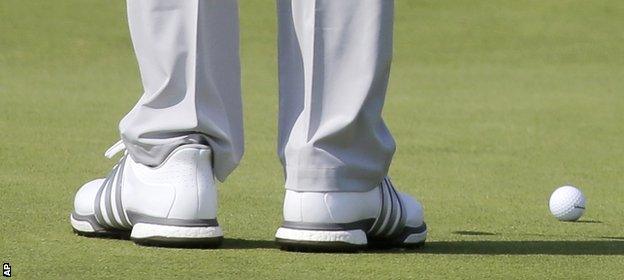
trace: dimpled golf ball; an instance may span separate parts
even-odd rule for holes
[[[581,191],[577,188],[572,186],[563,186],[556,189],[552,194],[549,201],[549,207],[551,212],[558,220],[565,221],[576,221],[582,216],[585,210],[585,197]]]

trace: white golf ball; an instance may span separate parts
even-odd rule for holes
[[[551,212],[558,220],[565,221],[576,221],[582,216],[585,210],[585,197],[581,191],[577,188],[572,186],[564,186],[556,189],[552,194],[549,201],[549,207]]]

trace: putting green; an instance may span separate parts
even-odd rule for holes
[[[68,222],[75,190],[86,181],[106,174],[113,163],[101,155],[117,138],[117,123],[139,97],[141,86],[128,35],[123,1],[67,0],[1,0],[0,7],[0,261],[11,263],[16,279],[155,278],[274,278],[295,279],[430,278],[619,279],[624,269],[624,1],[435,1],[397,0],[395,34],[395,55],[385,117],[399,145],[390,174],[401,190],[415,195],[424,203],[430,231],[429,244],[416,252],[384,251],[355,254],[306,254],[277,251],[271,239],[281,221],[282,175],[275,151],[277,102],[275,1],[241,0],[242,57],[247,152],[239,169],[220,188],[220,221],[227,237],[222,250],[188,250],[139,247],[128,241],[91,239],[74,236]],[[578,224],[557,222],[548,212],[547,201],[551,191],[565,183],[577,184],[588,196],[587,213]]]

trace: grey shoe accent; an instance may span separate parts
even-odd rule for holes
[[[376,238],[392,238],[400,233],[405,225],[406,217],[405,209],[398,193],[395,189],[388,177],[385,177],[380,185],[381,199],[381,210],[379,215],[372,226],[372,227],[367,230],[367,234]]]
[[[104,198],[104,204],[106,209],[106,213],[113,228],[123,228],[117,221],[114,216],[111,200],[112,198],[112,188],[114,187],[115,177],[118,173],[118,171],[123,168],[118,164],[117,164],[111,173],[106,179],[106,184]]]
[[[107,228],[124,229],[130,229],[132,225],[128,220],[124,211],[121,196],[122,191],[123,175],[126,160],[128,155],[126,153],[113,168],[109,173],[98,190],[94,203],[95,216],[99,224]],[[111,202],[114,199],[116,203],[116,207],[114,209]],[[112,193],[113,188],[115,188],[115,197],[113,199]],[[108,220],[108,221],[104,218],[104,211]],[[105,212],[102,208],[102,201]],[[114,212],[117,212],[118,219]]]
[[[378,232],[382,226],[383,221],[384,220],[379,217],[385,217],[389,214],[385,213],[388,211],[388,207],[384,206],[388,203],[386,202],[387,198],[387,195],[385,194],[386,190],[382,187],[380,188],[381,202],[381,208],[379,216],[375,221],[371,228],[366,232],[369,234],[374,234]]]
[[[103,225],[105,224],[105,220],[102,213],[100,208],[100,204],[102,193],[108,181],[106,178],[105,180],[99,188],[95,198],[94,203],[95,216],[97,221],[99,225]]]
[[[405,226],[407,215],[405,208],[399,194],[393,186],[389,179],[386,176],[385,181],[390,185],[390,189],[394,196],[398,204],[396,211],[397,213],[395,217],[394,216],[395,221],[394,225],[390,228],[388,232],[386,232],[386,237],[389,237],[397,235],[402,231]]]
[[[418,248],[423,246],[425,242],[424,240],[418,243],[405,243],[405,241],[410,235],[415,234],[421,234],[427,231],[427,226],[424,222],[421,226],[415,227],[406,226],[399,234],[392,238],[372,237],[368,238],[368,244],[370,248],[382,249],[397,248]]]
[[[126,216],[123,206],[122,199],[122,187],[125,163],[127,159],[126,155],[123,156],[119,163],[120,168],[117,177],[115,189],[115,200],[116,204],[117,212],[121,219],[122,226],[129,228],[131,227],[131,223]]]
[[[89,223],[94,230],[93,232],[88,232],[80,231],[74,228],[73,230],[76,234],[87,237],[107,238],[120,239],[129,239],[130,235],[130,232],[126,230],[122,230],[107,228],[104,227],[99,224],[95,216],[96,215],[80,215],[72,211],[71,216],[74,220]]]
[[[179,238],[163,237],[155,236],[157,237],[141,238],[137,238],[131,237],[130,239],[139,245],[146,246],[168,247],[175,248],[217,248],[222,244],[223,240],[223,236],[202,238]]]
[[[131,211],[127,211],[127,215],[130,221],[134,225],[140,223],[162,225],[178,226],[189,227],[213,227],[218,226],[217,219],[184,219],[164,218],[154,217],[138,213]]]
[[[358,221],[349,223],[314,223],[298,222],[284,221],[282,227],[291,229],[312,230],[334,231],[355,230],[361,230],[366,231],[371,228],[376,219],[366,219]]]
[[[98,222],[95,216],[96,215],[80,215],[72,211],[71,215],[73,219],[77,221],[88,222],[94,230],[95,231],[99,231],[106,230],[106,228],[102,227]]]
[[[394,239],[400,242],[404,242],[406,238],[413,234],[420,234],[426,231],[427,231],[427,227],[426,223],[422,222],[424,223],[421,226],[417,227],[412,227],[406,226],[403,230],[403,231]]]

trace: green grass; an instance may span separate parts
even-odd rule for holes
[[[620,1],[432,1],[398,0],[397,5],[394,62],[385,115],[399,145],[390,174],[402,190],[418,196],[425,206],[430,235],[428,246],[417,252],[385,251],[356,254],[309,254],[280,252],[272,242],[274,232],[281,221],[282,175],[275,151],[277,114],[276,23],[275,1],[241,0],[243,80],[247,150],[241,166],[220,189],[220,221],[228,238],[221,250],[188,250],[139,247],[128,241],[90,239],[74,236],[67,221],[75,191],[83,182],[105,174],[114,163],[103,158],[102,152],[118,139],[116,124],[139,97],[141,86],[128,35],[123,1],[91,0],[38,1],[2,0],[0,4],[0,255],[0,261],[11,262],[16,279],[149,278],[275,278],[292,279],[427,278],[621,279],[624,265],[624,66],[624,3]],[[581,186],[589,201],[584,223],[555,222],[547,210],[547,200],[552,189],[567,182]]]

